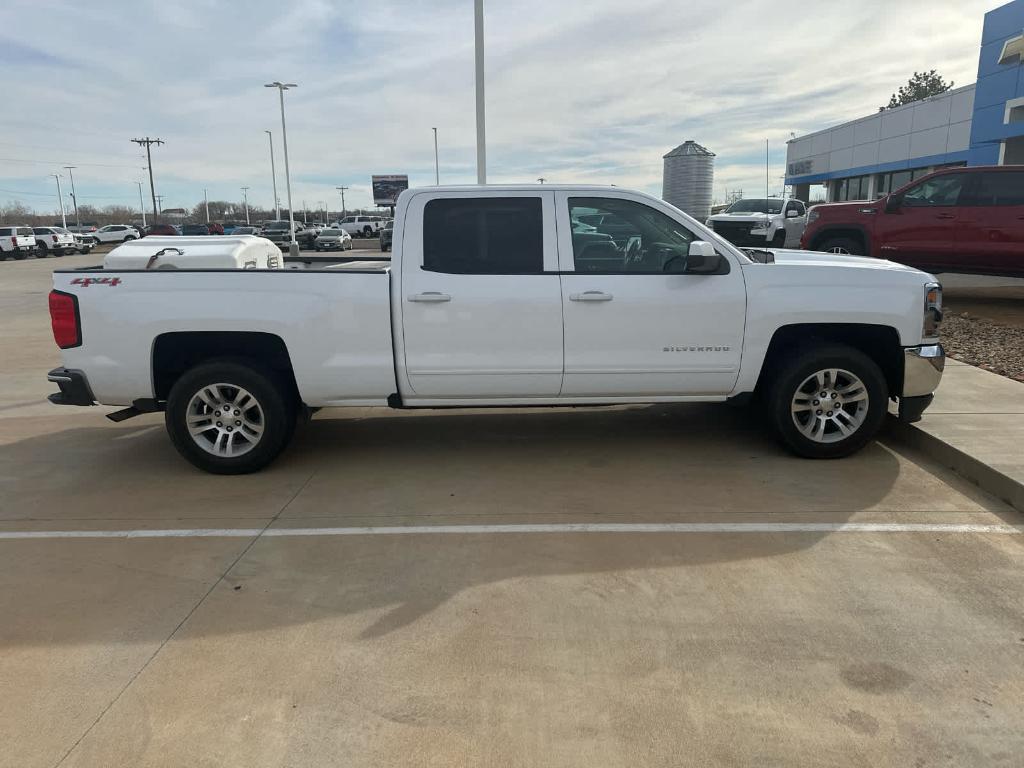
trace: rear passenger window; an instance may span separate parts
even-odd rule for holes
[[[994,172],[981,174],[977,190],[975,194],[975,204],[983,206],[1024,206],[1024,172]]]
[[[427,202],[424,211],[424,269],[451,274],[518,274],[543,272],[543,224],[542,203],[540,197],[514,197],[510,198],[437,199]]]

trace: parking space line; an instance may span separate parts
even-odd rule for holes
[[[951,534],[1024,534],[1024,525],[948,523],[770,523],[748,522],[744,523],[621,523],[500,524],[278,528],[208,528],[108,530],[24,531],[0,531],[0,540],[36,539],[113,538],[133,539],[226,537],[231,538],[263,537],[421,535],[602,533],[762,534],[783,533],[928,533]]]

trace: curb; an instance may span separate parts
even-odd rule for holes
[[[986,492],[1006,502],[1020,512],[1024,512],[1024,484],[1014,479],[976,458],[911,424],[905,424],[890,414],[886,432],[903,443],[922,452],[930,458],[951,469]]]

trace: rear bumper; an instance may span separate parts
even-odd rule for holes
[[[75,369],[57,368],[50,371],[47,375],[47,380],[57,384],[60,391],[47,396],[52,404],[63,405],[91,406],[96,403],[84,372]]]

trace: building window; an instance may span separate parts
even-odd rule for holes
[[[850,201],[867,200],[870,181],[870,176],[858,176],[837,181],[835,201]]]

